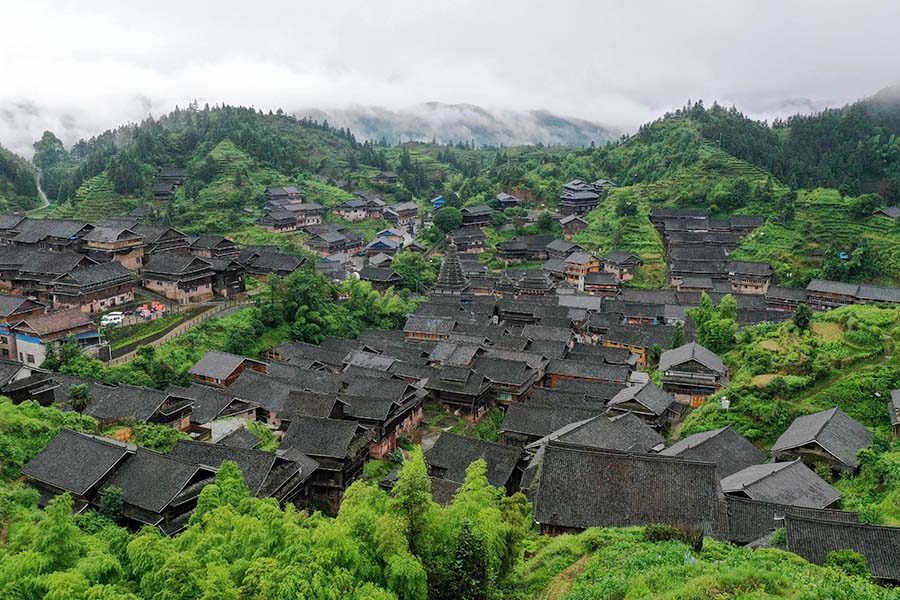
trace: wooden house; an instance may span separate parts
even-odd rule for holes
[[[208,351],[202,358],[189,369],[188,373],[192,375],[195,382],[220,387],[228,387],[235,382],[242,373],[248,369],[261,373],[266,373],[266,364],[246,357],[217,351]]]
[[[127,228],[119,227],[96,227],[83,236],[85,253],[90,257],[100,262],[116,261],[126,268],[132,270],[138,270],[143,265],[144,249],[143,236]]]
[[[100,335],[94,322],[78,308],[68,309],[30,316],[10,327],[10,335],[15,337],[15,346],[19,361],[29,365],[40,366],[45,359],[48,346],[62,344],[72,338],[81,348],[99,344]]]
[[[116,306],[129,303],[134,300],[134,274],[117,260],[79,268],[58,277],[52,283],[52,297],[54,306],[58,308],[78,308],[85,313],[90,314],[104,311]]]
[[[345,489],[354,481],[362,475],[363,468],[369,456],[369,449],[372,433],[355,421],[302,416],[292,417],[281,444],[281,448],[295,450],[315,460],[318,465],[309,484],[313,494],[330,502],[331,507],[335,512]]]
[[[708,397],[728,385],[727,369],[721,359],[715,354],[696,343],[692,342],[664,352],[660,357],[658,369],[662,372],[662,388],[674,395],[677,401],[697,407]]]
[[[724,502],[715,465],[707,463],[643,454],[618,453],[550,441],[540,458],[535,480],[531,485],[535,520],[544,535],[576,532],[593,527],[616,527],[639,526],[656,523],[690,528],[718,538],[725,528]]]
[[[652,427],[660,429],[665,427],[679,416],[680,412],[673,396],[661,389],[652,382],[647,382],[639,385],[625,387],[614,396],[607,404],[608,413],[613,416],[625,413],[631,413],[640,418]]]
[[[856,456],[859,450],[870,446],[874,437],[872,431],[850,417],[838,407],[828,410],[797,417],[772,446],[772,455],[777,460],[788,460],[799,459],[809,466],[814,467],[822,464],[836,470],[854,472],[859,466]]]
[[[629,281],[634,278],[635,270],[644,263],[637,255],[621,251],[611,251],[603,257],[601,261],[604,271],[615,274],[620,281]]]
[[[462,218],[462,228],[485,227],[490,226],[493,213],[493,209],[489,206],[485,205],[478,205],[474,206],[461,208]]]
[[[835,506],[842,495],[800,460],[788,462],[780,462],[752,465],[721,479],[722,491],[727,495],[748,499],[775,503],[783,505],[823,509]]]
[[[583,218],[575,214],[571,214],[557,219],[560,224],[564,238],[568,240],[587,228],[588,224]]]
[[[14,336],[11,331],[11,327],[21,321],[47,312],[47,305],[27,298],[23,296],[0,294],[0,360],[16,360],[18,355]]]
[[[215,278],[215,272],[210,262],[193,255],[183,255],[171,253],[160,253],[151,256],[141,273],[142,286],[148,289],[180,303],[200,302],[210,300],[214,297],[213,282]]]

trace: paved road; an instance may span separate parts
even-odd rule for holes
[[[49,206],[49,201],[44,191],[41,186],[41,178],[42,174],[40,169],[35,168],[35,181],[38,193],[42,201],[42,205],[37,208],[27,211],[26,210],[26,214],[31,214],[35,212],[43,209]]]

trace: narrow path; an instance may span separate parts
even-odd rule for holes
[[[26,214],[31,214],[46,208],[49,206],[49,201],[41,185],[42,172],[39,168],[35,167],[35,182],[39,196],[42,202],[41,206],[37,207],[37,208],[26,211]]]

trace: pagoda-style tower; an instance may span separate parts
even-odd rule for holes
[[[443,296],[461,296],[467,292],[469,288],[469,282],[462,269],[459,259],[456,246],[452,238],[443,257],[439,274],[436,282],[429,293],[434,296],[438,295]]]

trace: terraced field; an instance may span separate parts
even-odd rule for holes
[[[818,267],[821,260],[812,253],[817,249],[851,252],[862,240],[866,240],[885,265],[884,273],[893,273],[879,282],[888,285],[900,284],[900,228],[889,219],[881,216],[872,216],[862,220],[855,220],[850,216],[848,199],[842,199],[836,190],[826,189],[801,191],[796,204],[796,218],[789,224],[769,222],[746,238],[732,256],[737,260],[767,261],[771,263],[782,284],[795,283],[803,284],[809,273]]]
[[[644,261],[644,265],[637,270],[635,278],[629,285],[640,287],[663,287],[666,281],[666,267],[662,240],[659,234],[649,221],[650,204],[646,193],[646,186],[638,185],[613,190],[603,202],[586,216],[588,227],[574,237],[573,241],[580,244],[588,250],[602,255],[612,250],[621,250],[633,253]],[[615,214],[615,206],[623,199],[637,204],[638,212],[635,216],[619,217]]]
[[[50,217],[79,219],[85,221],[93,221],[106,217],[122,215],[126,214],[140,203],[139,199],[120,195],[115,190],[105,170],[98,175],[85,181],[76,192],[75,201],[52,206],[41,214]]]

